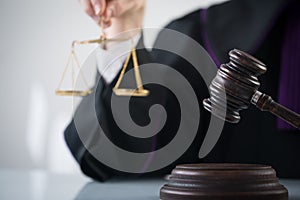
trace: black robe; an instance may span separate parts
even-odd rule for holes
[[[142,41],[137,45],[142,49],[137,51],[140,64],[159,63],[172,67],[185,76],[193,87],[198,99],[201,118],[197,135],[192,144],[180,158],[163,169],[148,173],[138,174],[125,173],[113,169],[98,161],[86,148],[79,136],[73,119],[65,131],[65,138],[69,148],[85,174],[97,180],[102,181],[112,176],[150,176],[166,174],[179,163],[216,162],[261,163],[271,165],[276,169],[279,177],[289,177],[300,178],[300,163],[297,152],[300,152],[300,136],[299,131],[280,131],[276,129],[276,117],[260,111],[253,106],[241,113],[242,119],[239,124],[225,124],[220,139],[212,151],[204,158],[200,160],[198,156],[199,149],[205,136],[210,119],[210,113],[204,110],[202,104],[203,99],[209,97],[208,90],[204,80],[187,60],[171,52],[167,52],[156,48],[162,43],[179,41],[170,41],[170,36],[163,30],[159,35],[151,53],[144,49]],[[212,56],[216,64],[228,62],[228,51],[232,49],[237,48],[250,53],[267,64],[268,72],[260,78],[261,84],[260,90],[269,94],[276,100],[277,96],[280,68],[280,59],[284,28],[288,11],[291,6],[300,6],[296,1],[270,0],[255,1],[251,0],[234,0],[219,5],[213,6],[206,10],[198,10],[168,24],[166,28],[181,32],[192,38],[204,47]],[[90,107],[96,110],[98,120],[105,131],[108,138],[116,145],[129,151],[142,153],[152,151],[154,140],[156,145],[154,150],[162,148],[173,138],[180,122],[180,108],[175,96],[167,89],[154,84],[149,84],[145,86],[150,92],[150,96],[145,98],[130,98],[130,113],[134,121],[141,126],[149,124],[148,110],[151,105],[160,104],[165,108],[168,117],[165,126],[157,135],[146,139],[135,138],[128,135],[118,128],[113,118],[110,108],[112,90],[117,78],[111,84],[106,85],[98,74],[93,94],[83,98],[75,114],[85,119],[82,126],[89,140],[89,148],[96,148],[99,140],[98,131],[94,120],[86,107]],[[189,46],[182,44],[182,51],[189,51]]]

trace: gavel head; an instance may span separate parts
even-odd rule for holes
[[[239,50],[235,49],[229,52],[230,62],[226,64],[222,64],[211,84],[209,87],[211,97],[203,101],[204,108],[209,111],[216,116],[227,121],[232,123],[236,123],[240,121],[240,116],[239,111],[248,107],[254,94],[258,89],[260,84],[257,77],[262,74],[266,72],[266,66],[260,61],[248,54]]]

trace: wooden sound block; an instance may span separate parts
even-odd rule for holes
[[[250,164],[187,164],[185,165],[179,165],[174,169],[169,177],[169,182],[162,187],[160,191],[160,199],[163,200],[239,200],[288,200],[288,192],[286,188],[279,183],[275,170],[271,166]]]

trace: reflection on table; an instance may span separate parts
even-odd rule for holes
[[[166,181],[163,178],[159,179],[137,179],[133,180],[127,179],[113,179],[104,183],[93,182],[93,181],[83,176],[77,175],[55,174],[44,171],[36,171],[0,170],[0,200],[58,200],[111,200],[159,200],[159,190]],[[300,180],[282,179],[280,181],[289,191],[289,200],[300,200]]]

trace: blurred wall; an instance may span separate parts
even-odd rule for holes
[[[18,0],[1,0],[0,5],[0,45],[0,93],[1,97],[0,110],[0,168],[43,168],[58,172],[73,172],[79,170],[71,156],[63,140],[63,131],[72,116],[72,98],[56,97],[53,92],[57,86],[70,49],[72,39],[85,39],[98,37],[99,29],[92,20],[87,17],[81,9],[78,0],[28,0],[24,1]],[[200,7],[206,7],[211,4],[221,2],[225,0],[203,0],[199,1],[191,0],[148,0],[145,21],[145,27],[161,27],[170,21]],[[85,47],[80,50],[80,59],[82,62],[92,49],[91,47]],[[150,43],[154,41],[154,36],[148,36],[146,42]],[[89,79],[93,77],[92,71],[88,75]]]

